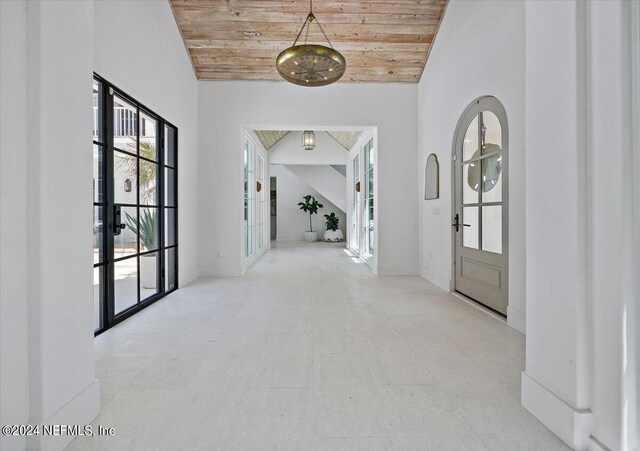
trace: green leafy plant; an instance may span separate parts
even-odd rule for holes
[[[129,213],[125,212],[126,216],[126,223],[128,228],[131,229],[134,234],[139,234],[143,246],[148,250],[156,249],[158,247],[157,242],[157,223],[155,211],[151,212],[148,208],[142,211],[142,214],[140,218],[140,227],[138,231],[138,224],[135,218],[130,215]]]
[[[310,228],[310,232],[313,232],[312,227],[312,215],[318,213],[318,208],[323,208],[323,204],[319,203],[312,195],[303,196],[304,202],[299,202],[300,209],[308,213],[309,213]]]
[[[335,231],[338,229],[339,223],[339,219],[333,211],[330,215],[325,214],[324,216],[326,220],[325,225],[326,223],[327,230]]]

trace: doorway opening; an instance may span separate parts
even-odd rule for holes
[[[454,138],[452,174],[453,188],[453,216],[452,220],[453,248],[452,280],[456,291],[506,317],[508,300],[508,127],[505,109],[496,97],[486,96],[475,100],[467,107],[458,124]]]
[[[243,169],[244,197],[243,253],[241,268],[242,274],[272,246],[272,241],[330,242],[348,248],[375,271],[377,266],[377,196],[377,128],[369,126],[295,126],[283,127],[244,125],[242,131],[244,160]],[[261,184],[256,184],[257,173],[263,172],[266,183],[264,200],[269,202],[265,209],[253,207],[259,202]],[[315,199],[321,205],[315,214],[310,215],[301,209],[300,205],[307,197]],[[265,230],[253,232],[252,225],[258,225],[263,214],[265,215]],[[265,243],[261,247],[258,239],[265,233]]]

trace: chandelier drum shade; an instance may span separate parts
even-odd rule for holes
[[[338,81],[343,75],[346,69],[346,61],[342,54],[334,49],[324,30],[312,11],[312,0],[310,0],[310,11],[292,46],[282,51],[276,59],[276,67],[280,75],[286,80],[294,84],[302,86],[324,86]],[[314,21],[318,26],[329,46],[314,44],[307,44],[309,29]],[[306,27],[306,32],[304,44],[297,44]]]
[[[315,133],[312,131],[305,131],[302,135],[302,142],[303,150],[309,151],[314,149],[316,145]]]

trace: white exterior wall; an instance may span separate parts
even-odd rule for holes
[[[417,173],[419,199],[420,275],[448,291],[451,285],[452,249],[452,146],[457,123],[467,106],[479,96],[494,95],[505,107],[509,130],[509,291],[508,323],[524,334],[525,326],[525,153],[524,107],[525,81],[524,76],[525,2],[486,1],[454,1],[449,4],[419,85],[419,153]],[[424,200],[424,173],[427,157],[434,152],[440,164],[440,198],[436,200]]]
[[[178,221],[179,285],[183,287],[198,277],[198,94],[197,81],[189,58],[168,2],[152,2],[141,0],[123,1],[96,1],[94,17],[94,71],[178,128]]]
[[[236,276],[241,274],[241,233],[242,215],[241,144],[242,128],[260,129],[267,128],[284,130],[312,128],[318,130],[349,126],[361,129],[365,126],[378,126],[377,165],[379,236],[376,258],[378,273],[383,274],[416,274],[417,260],[417,203],[415,162],[417,158],[417,86],[410,84],[338,84],[316,89],[300,87],[283,82],[213,82],[201,81],[199,85],[200,173],[200,269],[202,275]]]

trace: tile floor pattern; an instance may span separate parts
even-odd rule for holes
[[[343,248],[328,244],[278,244],[239,279],[202,279],[144,310],[96,339],[97,376],[102,386],[102,413],[93,423],[116,428],[112,438],[77,438],[67,450],[324,450],[564,450],[566,446],[519,404],[520,374],[524,366],[524,337],[499,321],[417,277],[375,277],[364,264],[355,262]]]

